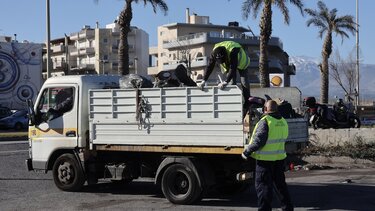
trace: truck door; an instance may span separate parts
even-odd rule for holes
[[[78,134],[77,112],[78,108],[78,86],[53,86],[47,87],[42,90],[42,94],[37,100],[35,108],[36,118],[36,125],[29,129],[32,152],[33,169],[46,169],[46,163],[53,152],[59,149],[71,149],[77,146]]]

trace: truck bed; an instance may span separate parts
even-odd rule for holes
[[[150,146],[191,146],[228,147],[243,147],[245,141],[242,120],[242,97],[241,90],[236,86],[228,86],[225,90],[221,90],[216,87],[210,87],[202,91],[194,87],[153,88],[127,89],[90,90],[89,95],[89,109],[90,141],[91,145],[127,145]]]
[[[89,115],[90,137],[90,148],[100,150],[143,151],[161,152],[239,154],[241,153],[248,140],[248,134],[244,128],[242,116],[242,97],[241,90],[236,86],[229,86],[222,91],[216,87],[207,87],[202,91],[194,87],[149,88],[133,89],[97,89],[89,91]],[[302,120],[294,119],[289,121],[290,125],[290,141],[302,141],[306,139],[305,129],[301,122]]]

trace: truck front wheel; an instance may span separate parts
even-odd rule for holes
[[[64,154],[57,158],[57,159],[53,167],[53,175],[54,181],[57,187],[62,190],[67,191],[77,191],[81,189],[85,181],[84,175],[83,171],[74,155],[72,154]]]
[[[197,175],[192,171],[192,169],[187,166],[180,164],[173,164],[167,168],[163,175],[161,183],[163,195],[171,202],[177,204],[191,204],[199,200],[202,194],[202,188],[198,181]]]

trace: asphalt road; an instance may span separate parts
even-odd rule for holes
[[[175,205],[168,202],[151,180],[138,180],[126,186],[119,186],[109,182],[103,181],[93,186],[85,186],[82,191],[73,193],[60,191],[54,185],[51,173],[43,173],[27,172],[23,161],[28,157],[27,146],[26,142],[0,142],[0,161],[1,165],[0,176],[0,210],[7,210],[257,210],[256,196],[253,188],[249,188],[245,193],[224,197],[212,193],[202,200],[199,204],[187,206]],[[287,180],[296,209],[297,210],[375,210],[375,202],[374,198],[375,188],[375,169],[356,169],[342,170],[323,170],[287,172]],[[275,198],[274,203],[275,211],[278,206],[278,202]]]

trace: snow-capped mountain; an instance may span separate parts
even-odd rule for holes
[[[302,96],[313,96],[320,97],[320,71],[318,65],[320,64],[321,60],[317,58],[302,56],[298,56],[296,57],[290,57],[290,63],[296,65],[296,75],[291,77],[291,86],[295,86],[299,88],[302,92]],[[361,64],[360,69],[360,92],[361,98],[370,99],[375,99],[375,64]],[[329,97],[332,98],[335,96],[342,97],[344,96],[344,92],[334,79],[330,77],[330,82]]]

